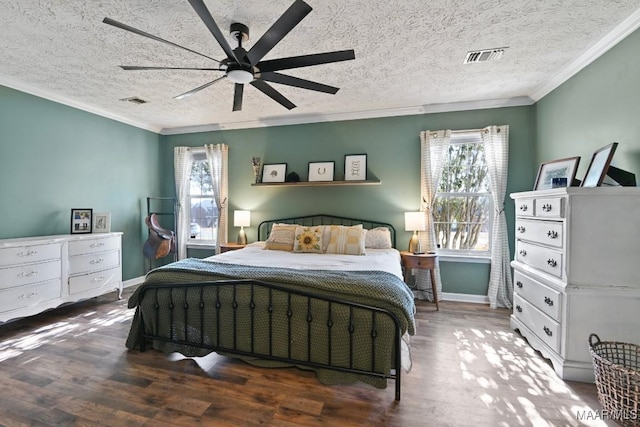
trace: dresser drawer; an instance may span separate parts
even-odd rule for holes
[[[86,239],[69,242],[69,256],[73,256],[87,254],[117,250],[120,248],[120,237],[105,237],[107,238]]]
[[[34,306],[47,301],[53,300],[60,297],[61,293],[61,279],[57,279],[41,283],[35,285],[23,286],[0,291],[0,312],[4,312]]]
[[[515,285],[514,292],[521,297],[525,299],[550,317],[559,322],[561,321],[562,299],[562,293],[551,288],[529,277],[516,269],[514,272],[514,279]]]
[[[533,217],[535,214],[535,198],[524,198],[516,200],[516,217]]]
[[[536,198],[535,203],[535,216],[545,218],[563,218],[564,214],[563,209],[564,202],[563,204],[564,198],[560,197],[552,197],[544,198]]]
[[[47,260],[60,259],[61,255],[60,243],[53,243],[51,244],[47,244],[28,246],[22,246],[0,249],[0,267],[7,266],[24,264],[43,261]]]
[[[69,257],[69,274],[73,275],[98,271],[114,268],[120,265],[120,250],[113,250],[115,251],[103,252],[92,254],[75,256]]]
[[[97,272],[75,276],[69,278],[69,294],[75,294],[85,292],[85,291],[101,289],[112,285],[116,287],[121,279],[121,267],[110,269]]]
[[[563,266],[563,253],[553,249],[539,246],[518,240],[516,243],[516,259],[521,262],[537,269],[544,271],[557,277],[562,278]]]
[[[561,325],[528,302],[517,294],[514,294],[514,315],[530,329],[544,342],[557,353],[560,353],[561,331]]]
[[[35,283],[42,282],[54,279],[60,279],[61,275],[61,260],[55,260],[46,262],[36,263],[5,268],[0,268],[0,289],[13,288]]]
[[[564,240],[564,231],[563,223],[558,221],[546,221],[526,219],[516,219],[516,238],[533,242],[535,242],[562,249]]]

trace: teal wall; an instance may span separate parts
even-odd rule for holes
[[[0,86],[0,238],[8,238],[70,233],[70,209],[75,208],[93,208],[95,212],[111,212],[111,231],[123,231],[123,276],[124,280],[143,275],[145,268],[141,250],[146,231],[143,227],[143,213],[146,209],[146,196],[160,194],[158,179],[160,156],[158,135],[144,130]]]
[[[172,148],[177,145],[200,146],[206,143],[225,143],[229,145],[229,178],[230,210],[251,209],[253,226],[247,230],[250,241],[256,239],[256,224],[264,219],[321,212],[373,219],[392,223],[398,229],[398,248],[408,245],[409,233],[403,231],[403,212],[419,207],[419,131],[424,130],[478,128],[493,124],[510,124],[510,146],[508,192],[531,190],[540,162],[577,155],[583,156],[577,177],[583,177],[593,151],[614,141],[621,143],[612,164],[640,175],[640,78],[640,31],[636,31],[600,58],[532,106],[312,124],[163,136],[0,86],[0,238],[68,233],[70,208],[85,207],[112,213],[112,230],[124,232],[123,263],[125,280],[144,274],[145,263],[140,250],[146,236],[143,220],[146,197],[174,196]],[[369,177],[383,181],[381,186],[314,187],[252,187],[251,157],[259,156],[267,163],[288,163],[288,171],[296,171],[306,180],[308,161],[336,161],[336,179],[342,179],[344,154],[368,153]],[[442,262],[444,292],[484,295],[487,289],[489,265]],[[506,211],[510,234],[513,229],[513,204],[507,198]],[[230,227],[230,239],[236,235],[237,229]]]
[[[262,220],[317,213],[327,213],[393,223],[398,233],[397,247],[402,248],[408,245],[410,234],[404,231],[404,212],[418,210],[420,199],[420,152],[419,131],[424,130],[481,128],[493,124],[510,126],[510,167],[508,192],[529,189],[529,176],[535,173],[531,158],[534,154],[532,106],[349,121],[321,123],[162,136],[163,169],[173,170],[173,147],[180,145],[189,146],[200,146],[211,143],[226,143],[229,147],[229,212],[239,209],[252,210],[252,227],[246,230],[250,242],[257,239],[257,226]],[[252,187],[251,157],[260,156],[264,163],[288,163],[287,171],[296,171],[303,181],[307,179],[309,161],[335,161],[336,181],[344,178],[344,154],[366,153],[369,178],[382,180],[380,186],[284,187]],[[485,264],[441,263],[444,292],[450,292],[486,295],[489,266]],[[164,183],[165,194],[174,195],[173,178],[167,173]],[[511,230],[513,227],[513,206],[508,199],[506,208]],[[239,231],[231,225],[229,235],[232,241]]]
[[[640,77],[640,30],[637,30],[598,59],[538,102],[535,107],[537,122],[536,128],[537,140],[536,163],[573,156],[582,156],[577,175],[578,180],[583,178],[594,151],[613,142],[620,143],[611,163],[615,166],[633,172],[640,180]]]

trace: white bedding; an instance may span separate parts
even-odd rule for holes
[[[239,250],[230,251],[207,258],[209,260],[217,262],[269,267],[281,267],[297,269],[332,270],[346,271],[350,270],[367,271],[375,270],[388,272],[402,279],[401,261],[399,252],[395,249],[366,249],[366,255],[361,256],[351,255],[304,253],[298,253],[276,250],[264,250],[264,242],[255,242]]]

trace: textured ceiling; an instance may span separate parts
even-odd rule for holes
[[[341,88],[335,96],[277,84],[272,85],[298,106],[290,112],[249,85],[244,91],[243,112],[232,112],[233,84],[226,79],[183,100],[172,99],[223,74],[210,71],[123,71],[118,65],[214,67],[218,64],[202,57],[102,23],[105,16],[220,60],[225,54],[186,0],[1,0],[0,5],[0,84],[75,106],[148,129],[167,133],[207,128],[322,120],[328,117],[366,117],[438,106],[440,111],[458,105],[506,105],[531,102],[554,87],[554,83],[592,51],[613,33],[630,32],[638,26],[639,0],[365,0],[305,0],[314,10],[263,58],[268,59],[354,48],[356,60],[296,69],[282,72]],[[251,38],[245,45],[248,49],[291,4],[294,0],[205,0],[210,11],[225,36],[232,21],[250,26]],[[504,56],[496,62],[462,64],[468,50],[508,47]],[[149,102],[140,106],[120,100],[136,96]]]

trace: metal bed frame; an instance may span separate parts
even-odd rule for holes
[[[157,326],[161,319],[169,319],[171,327],[169,335],[160,335],[145,331],[143,314],[140,309],[140,350],[145,352],[146,340],[156,340],[228,354],[262,359],[296,365],[395,380],[395,400],[399,401],[401,396],[401,324],[397,316],[390,311],[377,307],[352,302],[337,298],[316,295],[311,292],[290,289],[276,284],[250,279],[239,279],[197,283],[159,284],[147,284],[141,291],[139,302],[150,296],[155,301],[153,315]],[[326,215],[309,216],[266,221],[259,224],[259,236],[267,236],[274,223],[292,223],[304,225],[326,225],[335,224],[346,225],[363,224],[364,228],[389,227],[395,247],[395,229],[390,224]],[[393,343],[393,365],[388,373],[376,366],[376,350],[379,328],[385,318],[390,319],[395,329]],[[332,332],[341,328],[349,333],[348,364],[332,360]],[[369,335],[371,342],[371,367],[354,366],[354,337]],[[323,327],[328,335],[326,360],[318,360],[312,356],[312,346],[324,344],[315,342],[311,331]],[[296,328],[306,328],[306,342],[296,342],[296,352],[292,351],[292,334]],[[266,329],[268,336],[268,348],[257,348],[255,334],[264,334]],[[215,332],[206,334],[205,319],[215,319]],[[265,306],[256,304],[255,295],[268,296],[269,303]],[[289,343],[284,356],[284,349],[274,349],[273,342],[285,342]],[[214,298],[204,296],[206,287],[215,286]],[[198,316],[190,315],[188,310],[194,303],[199,307]],[[240,319],[245,321],[249,317],[249,330],[239,327]],[[222,328],[231,332],[232,339],[223,339]],[[355,320],[363,316],[369,319],[363,327]],[[317,313],[318,306],[327,307],[326,312]],[[268,318],[268,326],[255,320]],[[306,355],[300,356],[300,349],[306,349]],[[304,320],[300,323],[294,319],[302,316]],[[276,329],[275,324],[288,326]],[[348,312],[349,316],[335,315]],[[168,304],[159,303],[168,299]]]

